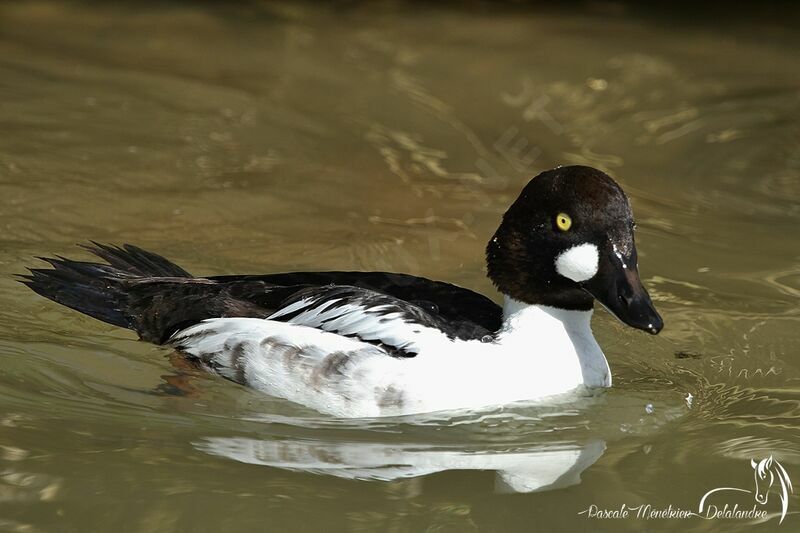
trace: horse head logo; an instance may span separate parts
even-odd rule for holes
[[[751,458],[751,466],[754,470],[755,486],[755,500],[762,505],[767,503],[770,491],[776,479],[780,482],[780,494],[782,510],[781,521],[782,522],[788,507],[788,494],[793,492],[791,481],[785,469],[770,455],[770,456],[757,462]]]
[[[758,461],[751,459],[750,464],[754,471],[755,485],[755,491],[733,487],[719,487],[708,491],[701,499],[699,505],[699,512],[702,513],[707,507],[707,501],[711,495],[720,492],[738,492],[754,494],[755,501],[761,505],[767,504],[770,492],[773,490],[773,486],[778,486],[781,506],[781,516],[778,524],[782,523],[787,513],[789,494],[794,491],[788,474],[781,464],[770,455],[769,457]]]

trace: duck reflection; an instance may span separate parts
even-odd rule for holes
[[[478,450],[474,451],[457,450],[450,448],[408,444],[393,444],[362,442],[332,442],[301,440],[261,440],[239,437],[210,437],[194,443],[196,448],[207,453],[245,463],[275,467],[287,470],[329,475],[349,479],[389,481],[426,475],[449,470],[495,470],[495,491],[502,493],[527,493],[559,489],[580,483],[580,474],[599,459],[607,447],[603,440],[592,440],[585,443],[558,443],[517,451]]]

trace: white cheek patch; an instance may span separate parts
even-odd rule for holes
[[[599,253],[597,247],[593,244],[586,243],[570,248],[558,255],[555,261],[555,265],[557,273],[576,282],[586,281],[594,276],[598,270]]]

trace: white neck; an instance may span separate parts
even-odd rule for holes
[[[588,386],[611,386],[611,376],[607,362],[591,331],[591,318],[593,310],[579,311],[567,310],[542,305],[526,304],[505,295],[503,310],[503,325],[497,337],[498,343],[526,356],[543,358],[546,364],[561,372],[568,371],[579,374],[581,382]]]
[[[546,317],[560,321],[566,326],[579,327],[590,327],[590,321],[593,311],[580,311],[566,310],[550,306],[524,303],[504,295],[503,312],[503,330],[516,329],[523,327],[535,327]]]

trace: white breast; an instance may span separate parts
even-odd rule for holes
[[[531,306],[507,298],[504,307],[504,326],[493,343],[482,343],[478,341],[456,342],[446,351],[422,353],[403,370],[409,373],[408,388],[413,397],[421,398],[420,412],[447,409],[470,408],[504,404],[522,400],[537,400],[570,391],[581,385],[592,387],[607,387],[611,385],[611,375],[605,356],[592,335],[590,325],[592,311],[568,311],[542,306]]]

